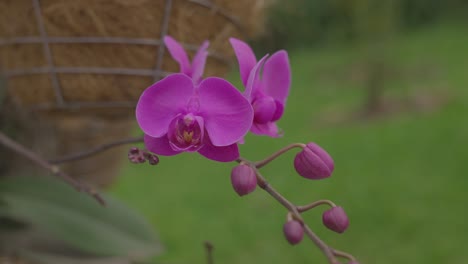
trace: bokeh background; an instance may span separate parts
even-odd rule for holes
[[[350,226],[344,234],[336,234],[326,229],[321,222],[322,207],[303,214],[313,230],[331,246],[352,253],[363,263],[393,264],[398,263],[466,263],[468,258],[468,209],[468,176],[466,168],[468,159],[468,0],[277,0],[268,8],[263,34],[250,41],[259,57],[283,48],[289,52],[293,79],[290,95],[284,115],[278,124],[284,131],[284,137],[274,139],[249,135],[241,149],[241,156],[251,160],[259,160],[289,143],[300,142],[316,142],[327,150],[335,160],[335,170],[331,178],[318,181],[307,180],[297,175],[293,166],[294,151],[283,156],[261,170],[275,188],[294,203],[305,204],[320,199],[330,199],[345,208],[350,220]],[[234,164],[215,163],[195,154],[183,154],[173,157],[163,157],[157,166],[126,164],[119,172],[119,177],[108,192],[144,216],[159,235],[165,251],[150,262],[168,264],[207,263],[203,244],[206,240],[213,244],[215,263],[231,264],[244,263],[327,263],[323,255],[307,238],[297,246],[290,246],[283,237],[282,227],[286,219],[286,210],[260,189],[241,198],[233,191],[230,181],[230,171]],[[236,66],[228,77],[237,87],[242,87]],[[135,129],[135,136],[142,132]]]
[[[292,163],[294,153],[285,155],[264,169],[264,174],[279,191],[296,203],[303,204],[318,199],[328,198],[343,206],[349,215],[350,225],[348,231],[341,235],[330,232],[321,225],[321,208],[304,214],[309,224],[329,244],[356,255],[362,263],[465,263],[468,258],[467,194],[468,128],[468,1],[409,0],[405,1],[381,0],[292,0],[278,2],[268,10],[269,16],[264,35],[252,43],[259,55],[285,48],[290,54],[293,82],[284,117],[279,124],[286,134],[280,139],[249,136],[241,149],[242,156],[256,161],[289,143],[314,141],[321,145],[333,156],[336,166],[333,176],[327,180],[311,181],[296,175]],[[157,229],[167,250],[158,260],[162,263],[203,263],[205,256],[202,245],[203,241],[210,241],[215,245],[214,257],[217,263],[326,263],[322,253],[308,240],[292,248],[283,237],[282,228],[286,215],[286,211],[261,190],[239,199],[230,185],[229,173],[233,164],[214,163],[196,155],[185,154],[175,157],[162,159],[157,167],[131,165],[122,170],[120,179],[111,191],[147,216]],[[229,76],[232,83],[240,84],[238,73],[234,72]]]

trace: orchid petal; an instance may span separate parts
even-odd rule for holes
[[[260,71],[263,65],[265,60],[268,58],[268,54],[267,54],[257,63],[251,71],[249,75],[248,80],[245,91],[244,92],[244,96],[251,102],[253,101],[253,97],[254,95],[260,87]]]
[[[275,100],[276,108],[275,114],[274,114],[272,119],[271,120],[271,121],[275,121],[279,120],[282,116],[284,112],[284,104],[280,102],[277,100]]]
[[[209,41],[205,41],[200,47],[194,57],[192,61],[192,78],[196,84],[199,82],[203,74],[208,54],[208,53],[207,49],[209,45]]]
[[[291,71],[287,51],[282,50],[275,53],[266,61],[263,69],[262,82],[263,83],[262,88],[264,93],[272,97],[285,105],[286,99],[288,95],[291,82]]]
[[[230,145],[238,141],[247,133],[251,126],[253,118],[253,110],[251,105],[233,85],[221,78],[212,77],[206,79],[201,82],[198,89],[199,101],[199,115],[203,117],[205,121],[205,127],[208,133],[214,146],[225,146]]]
[[[239,69],[242,81],[245,87],[247,84],[249,75],[252,70],[256,64],[256,58],[254,53],[248,44],[238,39],[234,38],[230,38],[229,40],[233,48],[239,64]]]
[[[239,158],[240,154],[239,155],[239,150],[237,144],[233,144],[226,146],[218,147],[220,146],[215,146],[211,143],[209,139],[207,139],[204,145],[198,152],[205,157],[212,160],[222,162],[230,162],[235,160]]]
[[[167,133],[169,125],[175,116],[185,110],[187,103],[193,95],[194,91],[194,87],[191,79],[183,74],[173,74],[153,84],[142,93],[136,107],[136,118],[139,125],[145,134],[154,137],[161,137]]]
[[[191,66],[189,61],[188,56],[181,44],[176,41],[176,40],[169,36],[165,36],[164,39],[165,46],[166,46],[173,59],[179,63],[180,68],[180,72],[190,76],[192,72]]]
[[[253,124],[250,130],[253,134],[260,135],[266,135],[272,137],[279,137],[283,135],[280,133],[278,128],[275,122],[269,122],[264,124],[254,123]]]
[[[157,138],[146,135],[144,137],[144,142],[147,149],[156,154],[161,155],[168,156],[172,156],[181,153],[181,151],[174,151],[170,145],[167,135],[163,135],[162,137]]]

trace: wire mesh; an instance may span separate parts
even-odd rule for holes
[[[31,108],[40,110],[55,109],[63,109],[74,110],[86,108],[134,108],[136,101],[95,101],[91,102],[69,101],[65,100],[63,94],[58,74],[62,73],[73,74],[93,74],[116,75],[147,76],[153,77],[154,82],[166,76],[172,72],[163,71],[162,67],[165,50],[165,46],[162,40],[167,33],[172,10],[173,0],[165,0],[164,10],[161,27],[161,34],[156,39],[115,37],[49,37],[45,28],[44,21],[42,13],[40,0],[32,0],[32,4],[37,25],[39,32],[39,36],[27,36],[8,38],[0,38],[0,46],[4,46],[20,44],[42,44],[42,48],[46,61],[46,67],[33,67],[13,69],[3,69],[3,74],[8,81],[9,78],[36,74],[47,74],[50,78],[55,97],[54,103],[39,103]],[[150,69],[118,68],[100,67],[61,67],[54,65],[53,55],[50,46],[52,44],[111,44],[144,45],[157,47],[157,55],[154,68]],[[218,14],[223,17],[238,29],[241,34],[245,35],[244,27],[237,17],[231,15],[225,10],[216,5],[212,1],[206,0],[186,0],[187,2],[195,4],[208,9],[213,13]],[[229,59],[222,54],[210,51],[209,57],[225,64],[229,64]],[[198,46],[188,43],[181,43],[187,50],[192,51],[197,50]]]

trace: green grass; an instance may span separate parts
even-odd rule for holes
[[[260,159],[288,143],[314,141],[325,147],[335,160],[336,169],[332,178],[322,181],[310,181],[297,176],[292,165],[293,153],[285,155],[264,169],[264,174],[276,188],[292,201],[301,204],[318,199],[328,198],[343,206],[349,215],[350,225],[348,231],[341,235],[330,232],[321,225],[321,210],[309,212],[304,216],[312,228],[332,246],[353,253],[364,263],[461,263],[468,258],[468,253],[465,249],[468,244],[467,206],[468,120],[468,36],[465,25],[452,25],[448,24],[398,36],[389,52],[392,65],[398,69],[411,69],[433,64],[438,70],[439,74],[389,80],[387,86],[388,96],[401,97],[416,89],[429,93],[441,87],[452,99],[437,111],[426,113],[407,112],[368,122],[346,122],[336,125],[321,125],[319,121],[330,107],[338,109],[344,113],[355,111],[362,102],[364,92],[356,82],[351,82],[342,76],[324,78],[320,76],[324,68],[346,68],[359,58],[359,50],[349,47],[333,47],[317,50],[292,51],[293,85],[285,114],[280,124],[286,135],[279,139],[249,136],[246,144],[241,147],[242,156],[253,160]],[[143,165],[126,167],[112,192],[142,212],[157,229],[167,251],[156,259],[162,263],[176,264],[191,263],[206,263],[202,242],[209,239],[215,246],[215,263],[326,263],[320,251],[307,240],[294,247],[287,244],[281,231],[287,212],[261,189],[243,198],[238,198],[230,185],[229,173],[233,164],[222,164],[209,161],[196,154],[184,154],[174,157],[161,157],[160,165],[153,167]]]

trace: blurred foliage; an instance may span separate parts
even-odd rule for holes
[[[378,0],[292,0],[288,1],[277,1],[270,7],[268,16],[266,33],[256,41],[255,48],[270,51],[282,48],[288,48],[307,45],[307,46],[327,43],[331,41],[337,42],[344,41],[361,41],[378,34],[409,28],[434,22],[445,16],[465,18],[468,10],[468,0],[462,0]]]
[[[4,177],[0,182],[0,251],[22,256],[40,263],[75,263],[79,264],[106,263],[129,263],[135,260],[145,260],[160,252],[162,248],[154,232],[153,227],[134,211],[109,196],[105,197],[106,207],[101,206],[93,199],[75,190],[59,180],[47,177]]]

